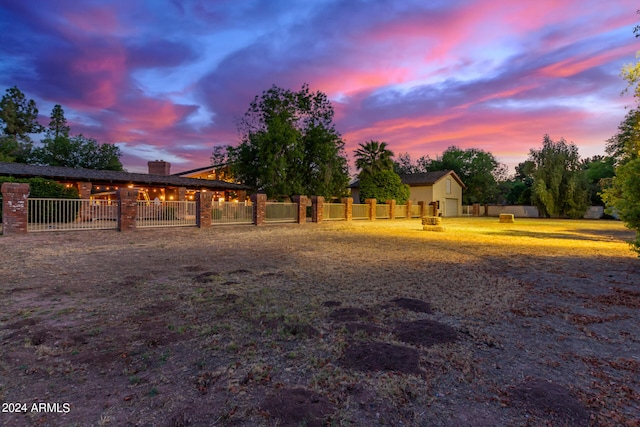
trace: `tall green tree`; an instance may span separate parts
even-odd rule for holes
[[[530,150],[529,159],[535,166],[533,173],[534,183],[532,189],[532,201],[538,208],[541,214],[545,216],[579,218],[583,216],[589,205],[589,194],[587,180],[581,164],[577,146],[572,143],[568,143],[562,138],[557,142],[552,140],[549,135],[544,135],[542,148]]]
[[[435,159],[426,159],[424,167],[430,171],[452,170],[459,176],[467,188],[463,193],[463,204],[495,202],[499,193],[498,182],[506,179],[506,166],[502,164],[489,152],[476,148],[462,149],[455,146],[451,146]]]
[[[343,195],[349,182],[347,161],[344,155],[344,143],[333,122],[334,112],[333,107],[325,94],[321,92],[311,92],[306,83],[298,92],[273,86],[252,101],[247,112],[239,121],[238,125],[241,141],[239,145],[228,149],[228,158],[234,176],[242,182],[264,192],[270,197],[281,195],[288,196],[297,194],[320,195],[328,198]]]
[[[355,150],[354,154],[356,167],[360,170],[359,177],[361,180],[365,175],[386,170],[393,170],[394,164],[392,158],[395,154],[387,148],[387,143],[372,140],[365,143],[360,143],[359,148]]]
[[[603,156],[597,155],[583,160],[583,168],[588,182],[589,190],[589,196],[590,204],[596,206],[604,206],[604,203],[601,197],[601,194],[604,188],[604,183],[610,182],[611,178],[615,176],[614,158],[610,156]]]
[[[37,121],[38,115],[38,110],[34,100],[28,100],[22,92],[16,86],[7,89],[5,94],[0,101],[0,128],[2,132],[0,136],[0,161],[10,161],[25,162],[29,156],[32,146],[31,135],[42,132],[43,128]]]
[[[70,136],[70,128],[64,115],[64,111],[60,105],[55,105],[51,113],[51,120],[46,133],[46,138],[42,140],[42,146],[34,148],[29,157],[29,162],[42,165],[120,171],[124,170],[120,161],[121,152],[119,148],[113,144],[99,143],[94,139],[86,137],[82,135]]]
[[[636,231],[636,237],[632,244],[633,249],[640,254],[640,124],[638,107],[630,111],[620,126],[617,134],[608,141],[607,151],[612,151],[616,154],[617,166],[615,170],[615,176],[611,181],[610,187],[604,190],[602,194],[603,199],[612,212],[618,214],[628,228]],[[626,65],[622,71],[622,76],[628,84],[628,89],[631,89],[637,102],[640,102],[640,60],[634,64]],[[640,33],[639,27],[635,27],[636,38]]]

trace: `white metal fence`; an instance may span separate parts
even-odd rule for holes
[[[394,213],[394,217],[397,218],[406,218],[407,214],[407,206],[405,205],[395,205]]]
[[[296,222],[298,219],[298,203],[293,203],[266,202],[266,222]]]
[[[472,216],[473,214],[473,206],[471,205],[463,205],[462,207],[462,211],[461,215],[464,216]]]
[[[421,215],[421,206],[419,205],[412,205],[411,208],[411,217],[414,218],[419,218]]]
[[[118,201],[95,201],[84,199],[29,198],[27,204],[27,232],[81,230],[112,229],[117,229]]]
[[[345,211],[346,207],[345,204],[339,203],[323,203],[323,220],[345,220]]]
[[[244,202],[213,202],[212,211],[212,225],[233,224],[252,224],[253,220],[253,206]]]
[[[196,226],[196,201],[166,201],[162,202],[156,201],[138,201],[137,206],[136,228],[164,227],[181,226]]]

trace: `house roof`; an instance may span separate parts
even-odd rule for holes
[[[182,176],[196,173],[205,172],[211,170],[220,169],[228,166],[228,163],[221,163],[223,164],[214,165],[210,165],[185,171],[180,172],[172,174],[172,175],[177,176]]]
[[[455,172],[450,170],[446,170],[444,171],[438,171],[423,173],[406,174],[400,175],[402,182],[410,186],[432,185],[439,181],[445,177],[451,175],[464,189],[466,186]],[[359,188],[359,180],[355,180],[349,187],[352,188]]]
[[[82,181],[91,182],[146,185],[151,186],[168,186],[183,187],[193,189],[226,190],[249,190],[248,186],[216,180],[210,180],[189,178],[172,175],[155,175],[114,171],[52,166],[44,166],[15,163],[8,163],[0,162],[0,176],[27,177],[40,177],[64,181]]]
[[[461,188],[466,188],[466,186],[455,172],[451,170],[446,170],[442,171],[436,171],[432,172],[420,173],[408,174],[400,175],[402,182],[411,186],[426,185],[432,185],[449,175],[450,175],[463,187]]]

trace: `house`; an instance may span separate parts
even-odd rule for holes
[[[449,217],[461,215],[462,211],[462,192],[466,187],[462,181],[454,171],[436,171],[434,172],[420,173],[400,175],[402,182],[410,186],[410,199],[413,205],[423,200],[428,204],[435,203],[439,214],[442,216]],[[351,193],[355,203],[360,202],[359,189],[359,181],[356,181],[350,185]]]
[[[162,161],[148,161],[149,174],[52,166],[44,166],[25,164],[0,162],[0,176],[11,176],[17,178],[41,177],[53,180],[57,182],[78,188],[81,198],[95,198],[106,199],[115,198],[115,194],[119,187],[126,187],[139,189],[139,198],[150,200],[192,200],[195,192],[204,190],[214,192],[214,199],[223,198],[236,198],[244,200],[249,187],[239,184],[216,180],[190,178],[170,175],[170,163]]]

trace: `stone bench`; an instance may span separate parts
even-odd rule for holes
[[[508,214],[504,213],[506,214],[499,214],[499,222],[502,223],[514,223],[514,214]]]

